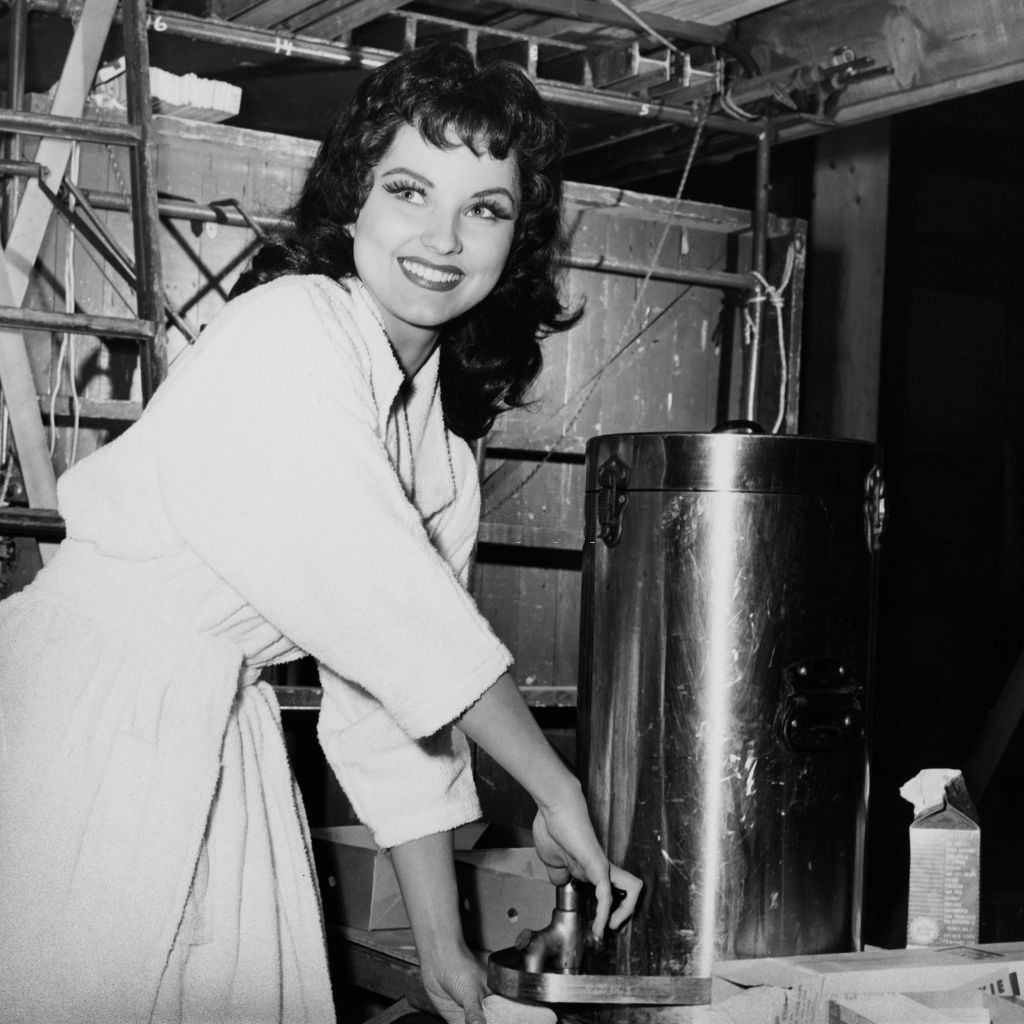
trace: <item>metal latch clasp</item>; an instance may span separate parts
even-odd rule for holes
[[[609,547],[616,546],[621,536],[621,521],[623,512],[628,500],[629,467],[617,456],[613,455],[599,467],[597,476],[599,487],[597,512],[599,525],[599,536]]]
[[[882,538],[888,517],[885,483],[880,466],[876,465],[869,471],[865,480],[865,499],[864,510],[866,539],[869,552],[873,554],[880,551]]]

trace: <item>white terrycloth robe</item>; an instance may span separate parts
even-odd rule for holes
[[[453,827],[479,815],[463,735],[448,725],[507,668],[510,658],[463,589],[480,507],[474,460],[467,445],[444,430],[437,384],[437,353],[404,388],[404,377],[360,283],[288,276],[232,301],[189,350],[137,424],[62,477],[59,494],[69,538],[27,591],[0,602],[0,1018],[5,1024],[103,1021],[310,1022],[334,1020],[321,917],[304,814],[288,766],[273,692],[259,680],[260,667],[310,653],[320,662],[324,696],[318,732],[326,754],[358,812],[384,847]]]

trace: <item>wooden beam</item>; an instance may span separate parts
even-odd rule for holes
[[[801,431],[808,434],[874,441],[877,433],[889,168],[889,121],[881,121],[823,135],[817,142],[807,275],[808,279],[801,389]]]
[[[401,14],[400,9],[404,0],[359,0],[345,7],[319,14],[315,19],[306,18],[303,23],[303,31],[309,34],[331,40],[346,37],[355,29],[387,14]],[[294,19],[289,19],[288,24],[292,24]]]
[[[765,72],[783,67],[821,63],[835,47],[850,47],[858,57],[872,57],[876,68],[890,68],[887,74],[853,82],[841,96],[834,117],[840,126],[860,123],[943,100],[1024,79],[1024,6],[1014,0],[899,0],[848,0],[842,4],[823,4],[816,0],[793,0],[738,22],[738,44],[754,54]],[[801,124],[783,128],[782,138],[794,138],[823,131],[820,126]]]
[[[719,26],[778,5],[786,0],[631,0],[631,6],[646,20],[650,13],[670,13],[675,18],[696,21],[706,25]]]
[[[0,381],[10,417],[23,481],[30,504],[38,508],[53,509],[57,508],[56,493],[56,481],[49,455],[48,445],[39,412],[36,388],[24,338],[19,331],[0,330]],[[0,255],[0,304],[13,305],[15,299],[6,263]]]
[[[638,32],[637,22],[612,4],[596,0],[500,0],[504,6],[528,12],[610,26],[627,28]],[[719,45],[726,41],[729,29],[684,20],[638,9],[638,13],[649,26],[660,33],[683,41],[711,45]]]
[[[71,43],[49,113],[54,116],[81,118],[86,98],[91,90],[101,56],[117,6],[117,0],[86,0]],[[16,306],[21,304],[52,213],[52,204],[34,179],[27,183],[5,251],[9,266],[9,281]],[[50,189],[56,189],[63,178],[74,143],[65,138],[43,137],[40,142],[34,161],[46,168],[46,179]]]
[[[406,0],[356,0],[347,4],[333,3],[331,14],[332,25],[341,27],[336,34],[341,34],[384,15],[393,13],[403,6]],[[314,6],[313,1],[304,7],[299,8],[294,0],[265,0],[241,14],[235,19],[245,24],[259,27],[270,28],[286,22],[293,23],[297,20],[302,21],[302,17],[307,9]],[[313,23],[313,19],[305,19],[309,23]]]

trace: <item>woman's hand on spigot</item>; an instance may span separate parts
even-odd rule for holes
[[[525,703],[513,679],[506,672],[458,720],[459,727],[528,791],[540,810],[534,824],[535,847],[554,884],[564,884],[571,876],[594,885],[597,897],[597,913],[592,927],[595,934],[601,940],[606,926],[619,927],[633,912],[642,883],[630,873],[609,863],[592,826],[580,783],[556,754]],[[613,887],[626,894],[613,913]]]
[[[599,942],[603,940],[605,927],[619,928],[633,912],[642,887],[641,880],[629,872],[609,862],[594,832],[582,793],[577,784],[576,791],[557,804],[542,806],[535,818],[533,828],[535,848],[554,885],[564,885],[571,877],[594,885],[597,907],[592,926],[593,934]],[[620,903],[612,910],[615,889],[624,894]]]

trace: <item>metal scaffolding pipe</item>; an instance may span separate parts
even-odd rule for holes
[[[0,306],[0,326],[28,330],[60,331],[150,342],[156,330],[154,321],[140,320],[85,314],[62,313],[18,307]]]
[[[395,56],[394,52],[370,48],[353,47],[320,39],[217,20],[203,18],[168,10],[153,11],[148,24],[149,31],[171,36],[271,53],[279,57],[302,58],[370,70],[382,65]],[[30,10],[67,17],[67,5],[59,0],[29,0]]]
[[[0,510],[0,536],[7,537],[19,536],[34,537],[39,540],[59,542],[65,538],[65,522],[58,511],[15,507],[5,507]]]
[[[191,201],[159,197],[157,206],[159,217],[199,223],[213,223],[242,228],[252,228],[249,222],[240,212],[221,206],[206,205]],[[82,189],[94,209],[117,212],[128,212],[128,205],[122,194],[92,189]],[[263,230],[272,232],[285,230],[291,223],[286,217],[249,214],[251,221]]]
[[[752,316],[753,324],[752,337],[745,351],[741,397],[741,406],[744,418],[752,422],[757,422],[757,394],[760,374],[761,338],[764,319],[765,291],[763,285],[756,275],[765,276],[767,267],[767,250],[770,186],[770,154],[773,131],[772,122],[768,117],[757,120],[759,131],[757,138],[756,163],[755,205],[753,215],[753,235],[751,261],[751,274],[754,278],[753,293],[754,298]]]
[[[43,180],[48,170],[41,164],[17,159],[0,159],[0,176],[35,178]]]
[[[140,130],[134,126],[4,109],[0,109],[0,131],[73,139],[83,141],[135,146],[140,140]]]
[[[561,261],[563,265],[571,268],[600,271],[624,276],[645,277],[649,275],[652,280],[666,281],[689,285],[701,285],[720,288],[748,290],[756,286],[756,280],[752,275],[699,268],[652,268],[648,264],[605,257],[570,256]]]
[[[152,125],[152,109],[147,22],[149,18],[146,0],[123,0],[121,7],[124,45],[127,69],[126,88],[128,121],[139,131],[139,144],[130,150],[130,168],[136,285],[137,309],[140,318],[154,323],[157,327],[149,342],[140,348],[140,375],[143,404],[147,403],[167,373],[166,337],[163,325],[165,302],[163,289],[156,186],[156,143]]]
[[[27,0],[14,0],[10,7],[9,28],[7,98],[7,107],[19,112],[24,106],[25,90],[25,75],[27,56],[27,27],[28,11]],[[18,205],[19,189],[17,181],[13,180],[6,183],[4,194],[3,239],[9,238],[12,230]],[[22,141],[19,134],[13,133],[5,137],[2,152],[6,160],[15,163],[22,159]]]
[[[639,99],[631,96],[603,91],[588,90],[580,87],[535,79],[534,84],[541,96],[550,101],[564,105],[608,113],[617,113],[647,121],[682,124],[695,128],[700,122],[700,116],[687,108],[675,107],[655,101]],[[705,119],[706,126],[711,129],[726,131],[736,135],[757,137],[760,130],[757,122],[745,122],[718,116],[710,116]]]

